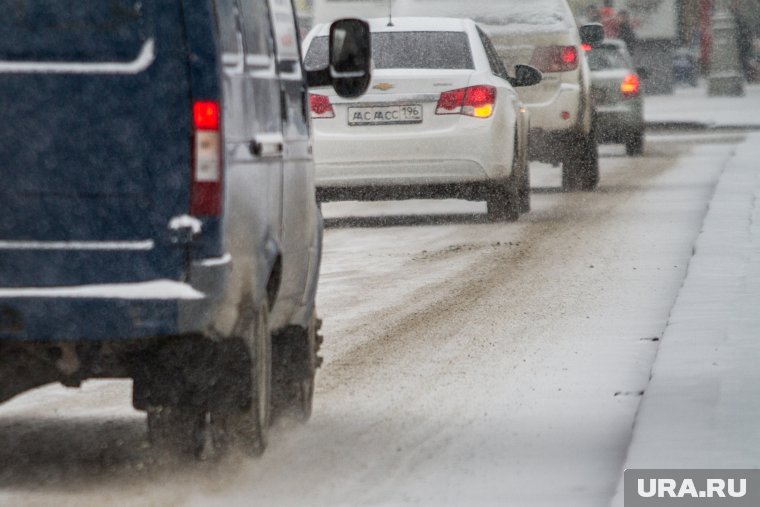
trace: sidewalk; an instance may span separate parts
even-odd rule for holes
[[[737,149],[735,155],[724,170],[706,216],[685,281],[673,309],[654,364],[651,380],[644,394],[636,419],[625,468],[760,468],[760,134],[751,134]],[[618,493],[611,503],[615,507],[623,507],[622,470]]]
[[[760,129],[760,84],[745,85],[746,96],[742,97],[708,97],[706,80],[701,80],[699,86],[695,88],[677,88],[673,95],[651,96],[645,97],[644,115],[648,128],[686,127],[701,128],[708,128],[747,127]]]

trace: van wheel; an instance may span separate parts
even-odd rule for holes
[[[306,329],[299,327],[293,327],[278,335],[273,341],[273,382],[272,411],[275,418],[283,416],[292,418],[300,422],[306,422],[311,417],[312,411],[316,371],[323,360],[317,355],[323,339],[318,333],[322,323],[318,318],[315,310]]]
[[[629,156],[639,156],[643,155],[644,149],[644,134],[642,131],[638,131],[631,134],[627,139],[625,144],[626,150],[626,154]]]
[[[147,410],[147,420],[149,441],[153,447],[173,454],[200,457],[206,445],[206,412],[188,407],[152,407]]]
[[[211,420],[216,429],[215,434],[222,434],[247,453],[256,456],[262,455],[266,447],[271,415],[272,361],[272,340],[269,325],[269,306],[265,299],[254,313],[242,336],[245,368],[240,371],[233,370],[226,373],[230,375],[241,374],[236,380],[243,388],[237,404],[226,408],[222,412],[212,413]]]
[[[562,184],[563,190],[570,191],[590,191],[595,189],[598,185],[600,176],[599,169],[598,144],[595,130],[592,130],[588,136],[580,136],[575,143],[569,146],[566,151],[566,159],[563,163],[562,174]]]

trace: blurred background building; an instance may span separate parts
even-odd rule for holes
[[[718,0],[568,0],[574,11],[581,19],[586,17],[590,6],[602,10],[606,7],[616,11],[627,10],[632,17],[640,46],[633,50],[638,65],[648,68],[651,78],[648,87],[648,93],[668,93],[673,79],[695,85],[694,76],[708,75],[712,44],[711,19]],[[744,74],[748,81],[760,81],[760,0],[725,0],[735,18],[737,45]],[[673,67],[669,72],[666,67],[670,61]]]
[[[651,94],[672,92],[673,86],[679,82],[696,86],[698,77],[709,74],[709,64],[712,47],[711,20],[717,1],[726,1],[735,17],[737,45],[744,75],[748,81],[760,81],[760,0],[567,0],[580,22],[587,22],[591,12],[602,14],[602,20],[611,37],[633,40],[631,51],[638,67],[647,68],[646,91]],[[343,9],[352,0],[295,0],[301,28],[304,34],[311,28],[315,4],[319,2],[323,8],[334,2],[340,4]],[[632,35],[620,28],[621,12],[628,17]],[[387,0],[375,0],[379,8],[386,9]],[[355,3],[366,5],[364,0]]]

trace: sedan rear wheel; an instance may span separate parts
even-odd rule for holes
[[[628,156],[639,156],[643,155],[644,149],[644,134],[641,130],[631,134],[627,139],[625,144],[626,148],[626,152]]]
[[[572,144],[567,147],[563,164],[562,173],[562,185],[564,190],[569,191],[590,191],[595,189],[598,185],[600,177],[598,150],[598,145],[595,130],[592,130],[589,135],[581,136]]]
[[[514,174],[505,182],[498,182],[491,185],[488,190],[486,199],[487,207],[487,213],[489,221],[503,221],[508,222],[515,221],[519,218],[521,205],[519,188],[517,183],[518,181]]]
[[[530,169],[528,155],[528,148],[526,145],[520,158],[520,167],[522,176],[519,190],[520,214],[528,213],[531,209],[530,180]]]
[[[527,154],[521,151],[516,134],[513,146],[514,152],[511,175],[508,179],[490,183],[486,191],[487,214],[490,221],[516,221],[522,212],[528,211],[530,207],[529,178],[527,171]]]

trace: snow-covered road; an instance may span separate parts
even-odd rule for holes
[[[740,136],[728,135],[650,136],[646,158],[625,158],[620,147],[603,148],[601,191],[568,195],[557,191],[558,170],[533,165],[533,211],[514,224],[486,224],[483,204],[458,202],[336,203],[323,207],[329,226],[318,305],[325,320],[324,367],[319,371],[314,416],[305,427],[285,422],[275,428],[267,454],[259,461],[230,457],[223,462],[179,465],[158,456],[145,444],[144,417],[130,409],[129,385],[121,382],[90,382],[82,392],[50,387],[20,397],[0,409],[0,505],[310,505],[424,505],[607,506],[614,492],[629,442],[635,413],[672,305],[683,279],[714,185]]]

